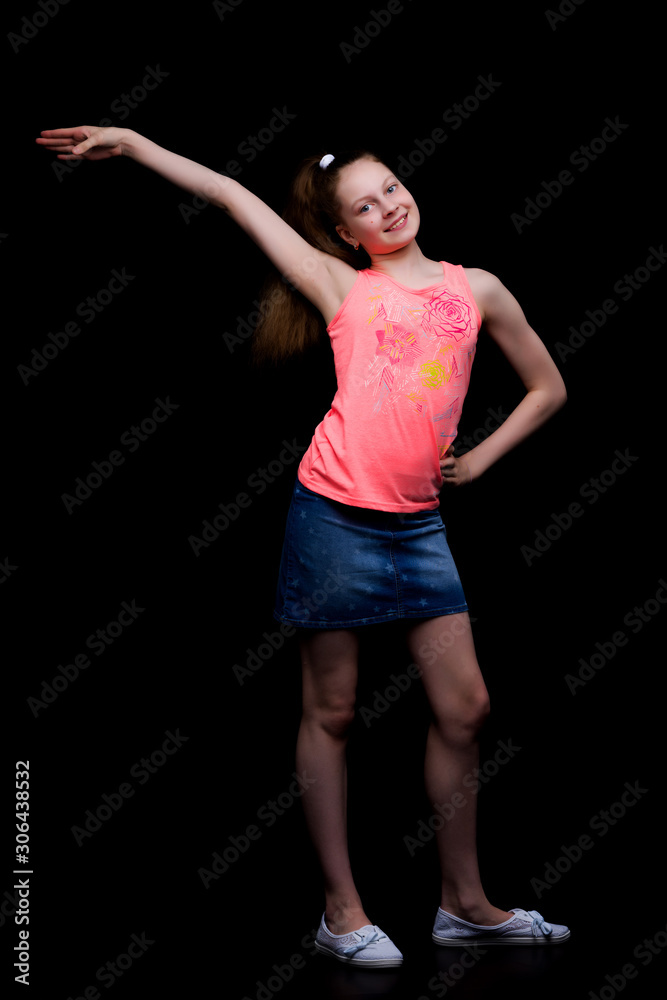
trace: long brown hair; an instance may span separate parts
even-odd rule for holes
[[[344,167],[361,159],[368,159],[381,162],[374,153],[357,150],[335,154],[334,160],[325,168],[320,167],[321,156],[312,156],[303,161],[294,177],[282,218],[313,247],[342,260],[358,270],[367,267],[371,261],[361,246],[357,252],[337,235],[335,227],[340,221],[337,189],[340,172]],[[319,340],[325,328],[321,313],[274,268],[261,290],[260,315],[253,338],[252,352],[255,363],[270,361],[275,363],[302,352]]]

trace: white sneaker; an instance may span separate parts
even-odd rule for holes
[[[357,930],[344,935],[334,935],[327,928],[323,914],[314,944],[317,950],[342,962],[359,967],[373,968],[401,966],[404,957],[390,939],[375,925],[365,925]]]
[[[515,916],[500,924],[488,926],[474,924],[454,916],[439,907],[432,934],[432,940],[438,945],[464,945],[468,943],[477,943],[485,945],[548,945],[560,943],[570,938],[570,930],[564,925],[547,923],[536,910],[527,911],[521,908],[514,908],[510,910]]]

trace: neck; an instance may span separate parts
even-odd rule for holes
[[[435,262],[424,256],[415,240],[413,240],[408,244],[388,254],[371,254],[371,269],[398,280],[407,285],[419,284],[422,279],[426,278],[430,280],[433,274]]]

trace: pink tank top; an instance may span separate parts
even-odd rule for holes
[[[438,462],[454,439],[469,381],[481,317],[462,266],[443,262],[443,281],[415,291],[372,269],[360,270],[352,288],[328,328],[334,355],[337,390],[330,409],[318,426],[298,469],[298,477],[308,489],[348,505],[393,512],[410,512],[438,508],[442,479]]]

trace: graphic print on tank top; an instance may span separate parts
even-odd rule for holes
[[[369,314],[368,321],[377,339],[377,346],[364,383],[373,392],[375,414],[387,414],[398,406],[408,406],[418,414],[428,417],[432,409],[430,395],[437,391],[437,407],[431,418],[436,424],[443,422],[438,451],[441,458],[456,436],[456,428],[469,382],[476,346],[476,324],[470,304],[459,294],[439,287],[421,307],[415,308],[415,293],[408,294],[395,284],[379,282],[373,286],[368,301]]]
[[[439,505],[442,478],[439,462],[455,439],[470,376],[481,318],[462,266],[442,262],[442,280],[421,289],[410,289],[388,276],[364,268],[328,328],[334,359],[337,389],[329,410],[318,424],[298,470],[301,483],[314,492],[343,503],[379,510],[407,513],[433,509]]]

